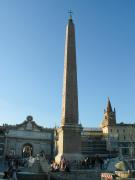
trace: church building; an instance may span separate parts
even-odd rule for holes
[[[104,112],[104,116],[101,127],[102,127],[103,134],[105,139],[106,139],[107,145],[107,150],[109,150],[111,152],[117,152],[118,155],[122,156],[135,157],[135,124],[127,124],[123,122],[119,123],[117,123],[116,118],[116,114],[115,107],[113,111],[110,100],[108,97],[107,108]]]

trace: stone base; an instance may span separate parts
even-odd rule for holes
[[[50,174],[51,178],[49,179],[62,180],[101,180],[101,173],[100,169],[99,172],[96,168],[96,170],[92,169],[94,170],[88,169],[75,170],[71,169],[73,170],[69,173],[58,172],[56,173],[52,172],[50,173],[51,175]]]
[[[83,160],[84,158],[85,157],[81,154],[77,153],[65,153],[63,154],[58,154],[55,158],[55,162],[60,163],[61,159],[61,157],[64,157],[66,161],[67,160],[71,162],[76,160],[77,161]]]
[[[29,179],[36,180],[48,180],[48,175],[44,173],[38,173],[24,172],[18,172],[17,175],[17,179],[20,180],[31,180]]]

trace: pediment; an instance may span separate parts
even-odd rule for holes
[[[16,127],[17,130],[21,130],[36,131],[40,131],[44,128],[42,127],[38,125],[37,125],[35,121],[33,121],[33,117],[31,116],[27,116],[26,120],[22,123],[21,124],[17,124]]]

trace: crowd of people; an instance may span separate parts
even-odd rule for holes
[[[51,170],[52,172],[56,172],[63,171],[70,172],[70,168],[81,169],[93,169],[104,170],[106,169],[109,162],[109,159],[108,158],[104,159],[98,156],[94,157],[91,157],[93,158],[87,157],[86,156],[83,160],[77,161],[69,161],[71,162],[67,161],[63,156],[59,164],[54,161],[51,162]]]
[[[98,156],[90,158],[91,157],[86,157],[82,160],[78,161],[70,161],[70,162],[63,157],[61,157],[61,160],[59,164],[57,162],[53,161],[50,163],[50,171],[53,172],[57,172],[61,171],[66,172],[70,172],[71,168],[80,169],[99,169],[103,170],[107,168],[107,163],[108,165],[109,160],[108,158],[104,159]],[[7,156],[6,159],[7,164],[7,168],[4,172],[4,178],[9,178],[11,177],[16,180],[16,171],[17,173],[20,169],[20,167],[23,167],[28,165],[28,160],[24,159],[26,158],[20,159],[13,157],[12,158]]]
[[[7,161],[8,165],[7,169],[4,171],[4,175],[3,179],[13,178],[11,179],[16,180],[17,180],[16,172],[18,171],[19,165],[20,167],[19,160],[17,159],[10,159]]]
[[[93,158],[87,157],[85,158],[81,161],[77,162],[77,167],[80,169],[101,169],[102,170],[107,168],[107,163],[108,165],[109,159],[108,158],[104,159],[98,156],[94,157],[91,157]]]
[[[50,171],[53,172],[57,172],[61,171],[70,172],[70,165],[69,161],[68,161],[63,157],[62,156],[60,163],[59,164],[54,161],[51,162],[51,166]]]

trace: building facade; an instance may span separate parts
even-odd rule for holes
[[[122,122],[123,123],[117,123],[116,120],[116,113],[115,109],[113,110],[109,99],[108,98],[107,108],[104,112],[104,117],[102,123],[102,129],[105,140],[106,138],[107,146],[107,150],[111,152],[114,152],[120,156],[129,157],[133,158],[134,156],[135,158],[135,124],[126,124]]]
[[[95,156],[103,157],[107,157],[109,153],[107,150],[106,145],[106,141],[103,135],[102,129],[100,128],[83,128],[83,130],[81,136],[81,149],[82,153],[85,157],[89,156],[87,157],[97,157]]]
[[[3,148],[2,155],[3,157],[10,156],[14,156],[23,158],[24,157],[29,157],[30,155],[34,156],[42,152],[50,159],[53,155],[53,136],[54,138],[53,131],[54,133],[53,129],[46,128],[40,127],[42,126],[37,125],[35,121],[33,121],[33,117],[32,116],[28,116],[24,122],[20,124],[14,125],[4,125],[4,134],[2,138],[1,136],[4,145],[0,144],[4,149]]]
[[[0,127],[0,159],[3,159],[4,158],[5,144],[5,132],[6,132],[4,127],[2,127],[4,126]]]

